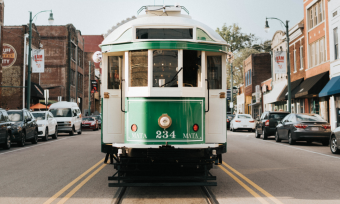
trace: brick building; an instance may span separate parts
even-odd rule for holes
[[[84,87],[84,39],[80,31],[75,28],[71,23],[67,25],[47,26],[36,26],[41,36],[41,42],[45,51],[45,72],[40,75],[40,85],[45,89],[50,89],[49,98],[52,102],[58,100],[58,96],[61,96],[63,101],[68,101],[77,102],[83,113]]]
[[[254,117],[260,115],[263,109],[260,101],[261,95],[261,91],[260,86],[262,82],[270,78],[271,78],[271,55],[268,53],[260,53],[256,54],[252,54],[243,62],[244,72],[244,114],[250,114]]]
[[[90,60],[93,65],[93,61],[92,57],[93,55],[96,51],[100,51],[102,50],[98,47],[102,42],[104,40],[104,36],[102,35],[84,35],[85,45],[85,60],[84,79],[84,83],[88,85],[85,86],[88,87],[89,82],[89,62]],[[97,113],[101,112],[100,89],[101,80],[100,79],[100,75],[96,77],[96,70],[99,75],[101,74],[101,72],[100,63],[94,63],[94,65],[91,69],[91,78],[90,80],[96,80],[99,88],[97,93],[91,93],[91,113]],[[88,105],[89,89],[87,88],[85,89],[84,90],[84,103],[85,109],[88,109]]]
[[[28,52],[28,34],[29,28],[26,24],[21,26],[4,26],[2,30],[3,42],[3,47],[5,51],[3,57],[3,65],[1,69],[2,76],[1,81],[3,86],[16,86],[14,87],[2,87],[0,105],[1,107],[13,109],[22,108],[26,107],[26,96],[27,90],[22,88],[23,86],[27,86],[27,82],[28,68],[27,64]],[[43,99],[43,89],[39,85],[39,73],[31,73],[31,105],[38,103],[40,99]],[[32,28],[32,49],[37,49],[41,48],[41,42],[40,35],[35,25],[33,23]]]

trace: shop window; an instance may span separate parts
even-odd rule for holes
[[[201,87],[201,57],[200,52],[196,51],[184,50],[183,53],[183,87]]]
[[[313,99],[309,99],[309,101],[310,113],[319,114],[319,99],[317,98],[311,98]]]
[[[178,51],[176,50],[154,50],[153,53],[153,87],[178,87],[178,70],[179,72],[178,63]]]
[[[148,51],[146,50],[141,50],[139,51],[131,51],[129,52],[130,70],[129,68],[130,75],[130,79],[129,86],[132,87],[144,87],[148,86]]]
[[[108,87],[106,88],[111,89],[120,89],[120,73],[122,66],[122,61],[123,57],[121,56],[109,56],[108,59]]]
[[[212,89],[222,89],[222,60],[221,56],[209,56],[207,57],[207,61],[208,67],[207,65],[208,72],[209,88]]]
[[[139,39],[193,39],[193,29],[191,28],[137,28],[136,31],[136,38]]]

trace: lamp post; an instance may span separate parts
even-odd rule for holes
[[[290,71],[290,62],[289,45],[289,28],[288,24],[289,22],[287,19],[286,24],[284,22],[277,18],[269,17],[269,18],[267,17],[266,19],[265,32],[268,32],[270,28],[269,27],[268,23],[268,19],[274,19],[278,20],[285,26],[286,30],[287,48],[287,84],[288,90],[287,88],[288,94],[288,111],[291,112],[291,88]]]
[[[27,107],[28,111],[30,108],[31,90],[31,71],[32,73],[31,66],[31,60],[32,62],[31,56],[32,58],[31,54],[32,48],[31,50],[32,44],[32,23],[35,17],[39,14],[45,12],[51,12],[50,15],[50,17],[48,19],[49,24],[52,25],[54,21],[52,10],[44,10],[46,11],[41,11],[38,13],[32,18],[32,12],[30,12],[29,29],[29,43],[28,60],[28,71],[27,88]]]
[[[232,106],[231,109],[231,113],[232,115],[234,111],[233,108],[234,110],[233,97],[233,63],[234,57],[232,52],[229,52],[227,55],[227,60],[229,61],[231,68],[231,74],[230,72],[231,76],[231,102]]]

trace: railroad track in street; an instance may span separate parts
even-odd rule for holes
[[[201,187],[200,187],[202,191],[202,195],[203,194],[205,199],[206,199],[207,204],[219,204],[215,197],[212,193],[207,187],[203,186]],[[117,198],[114,203],[115,204],[122,204],[124,199],[125,194],[126,196],[127,188],[129,187],[120,187],[119,192],[119,194]]]

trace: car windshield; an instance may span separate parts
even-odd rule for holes
[[[238,118],[241,119],[250,119],[253,118],[249,115],[238,115]]]
[[[96,118],[98,120],[100,120],[102,118],[98,115],[93,117]]]
[[[308,121],[315,122],[326,122],[321,116],[314,114],[316,115],[309,115],[297,114],[296,117],[297,121],[301,121],[310,122]]]
[[[71,110],[70,108],[58,108],[56,109],[50,109],[50,110],[54,117],[72,117]]]
[[[290,113],[270,113],[269,118],[270,119],[274,119],[281,120]]]
[[[84,121],[94,121],[94,118],[90,117],[85,117],[81,119]]]
[[[32,113],[34,117],[38,120],[45,120],[45,113]]]
[[[15,122],[22,121],[23,119],[22,111],[9,111],[8,113],[8,117],[11,122]]]

